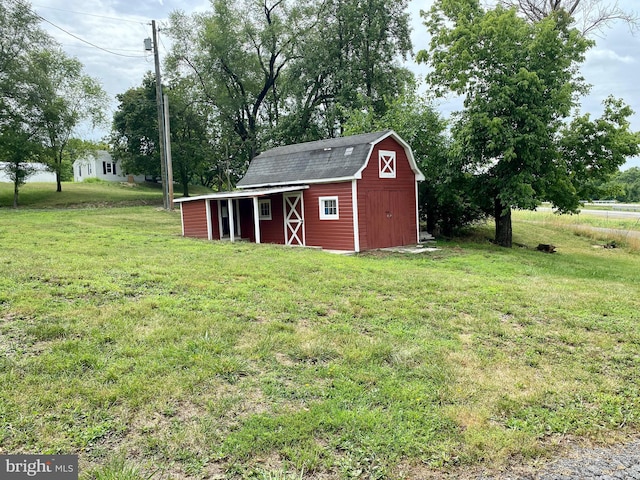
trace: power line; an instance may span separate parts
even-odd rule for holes
[[[127,55],[118,53],[104,48],[90,42],[72,33],[57,25],[50,21],[31,9],[29,5],[21,3],[19,0],[14,0],[14,3],[19,4],[24,8],[28,9],[34,16],[60,30],[70,36],[78,40],[91,46],[92,47],[113,55],[128,58],[146,58],[146,55]]]
[[[141,27],[144,30],[145,34],[149,34],[147,28],[149,23],[145,21],[136,20],[132,20],[120,17],[114,17],[83,12],[72,10],[58,8],[39,5],[31,4],[35,7],[75,14],[89,17],[93,17],[102,19],[111,20],[118,23],[123,22],[134,24]]]
[[[165,51],[166,52],[168,53],[169,51],[165,45],[161,36],[158,34],[159,41]],[[162,30],[158,29],[158,33],[161,31]]]
[[[110,54],[123,57],[130,58],[146,58],[146,55],[128,55],[117,53],[99,46],[88,41],[66,30],[43,17],[34,12],[35,15],[42,20],[74,38],[95,48]]]
[[[145,23],[140,21],[130,20],[122,18],[112,17],[82,12],[51,7],[33,4],[32,5],[33,7],[42,8],[64,12],[77,14],[92,17],[113,20],[120,22],[127,22],[145,26],[144,25]]]
[[[113,52],[133,52],[131,53],[138,52],[139,54],[139,50],[130,49],[116,48],[112,48],[108,51]],[[72,48],[94,48],[93,46],[85,45],[73,44],[69,44],[71,45],[66,45]],[[141,56],[139,55],[134,55],[136,56],[132,56],[132,58],[141,58]],[[144,58],[148,58],[151,56],[149,55],[144,55]]]

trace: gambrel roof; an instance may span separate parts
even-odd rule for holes
[[[252,188],[285,185],[290,185],[351,180],[361,178],[361,173],[366,166],[375,145],[388,137],[392,137],[403,146],[412,169],[419,180],[425,179],[417,166],[410,148],[392,129],[378,132],[277,147],[263,152],[252,160],[245,175],[237,184],[237,188]]]

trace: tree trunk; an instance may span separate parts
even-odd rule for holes
[[[59,171],[56,171],[56,177],[57,187],[56,192],[62,192],[61,181],[61,176]]]
[[[436,237],[437,217],[437,212],[430,201],[425,208],[426,212],[426,231],[430,234]]]
[[[181,169],[181,178],[183,190],[183,196],[185,197],[189,197],[189,189],[188,187],[189,177],[184,170],[185,169]]]
[[[14,183],[14,191],[13,208],[17,208],[18,206],[18,200],[19,188],[19,184],[16,180]]]
[[[510,207],[505,207],[502,203],[499,198],[495,198],[494,203],[495,233],[495,243],[500,246],[511,248],[512,246],[512,232],[511,209]]]

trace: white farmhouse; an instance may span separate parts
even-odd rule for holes
[[[75,182],[81,182],[88,178],[95,178],[112,182],[120,182],[141,183],[145,181],[145,175],[131,175],[124,172],[120,162],[113,159],[109,152],[105,151],[99,151],[94,155],[89,155],[83,158],[76,160],[73,165],[74,179]]]
[[[34,169],[34,173],[25,179],[26,183],[35,183],[39,182],[48,183],[56,183],[56,178],[55,173],[49,170],[47,166],[41,163],[31,163],[28,165]],[[5,170],[7,165],[5,162],[0,162],[0,182],[12,182]]]

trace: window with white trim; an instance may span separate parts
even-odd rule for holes
[[[272,220],[271,205],[271,199],[262,199],[258,201],[259,213],[259,220]]]
[[[339,219],[338,200],[338,196],[333,196],[331,197],[319,197],[320,220],[335,220]]]
[[[396,178],[396,151],[379,150],[379,178]]]

